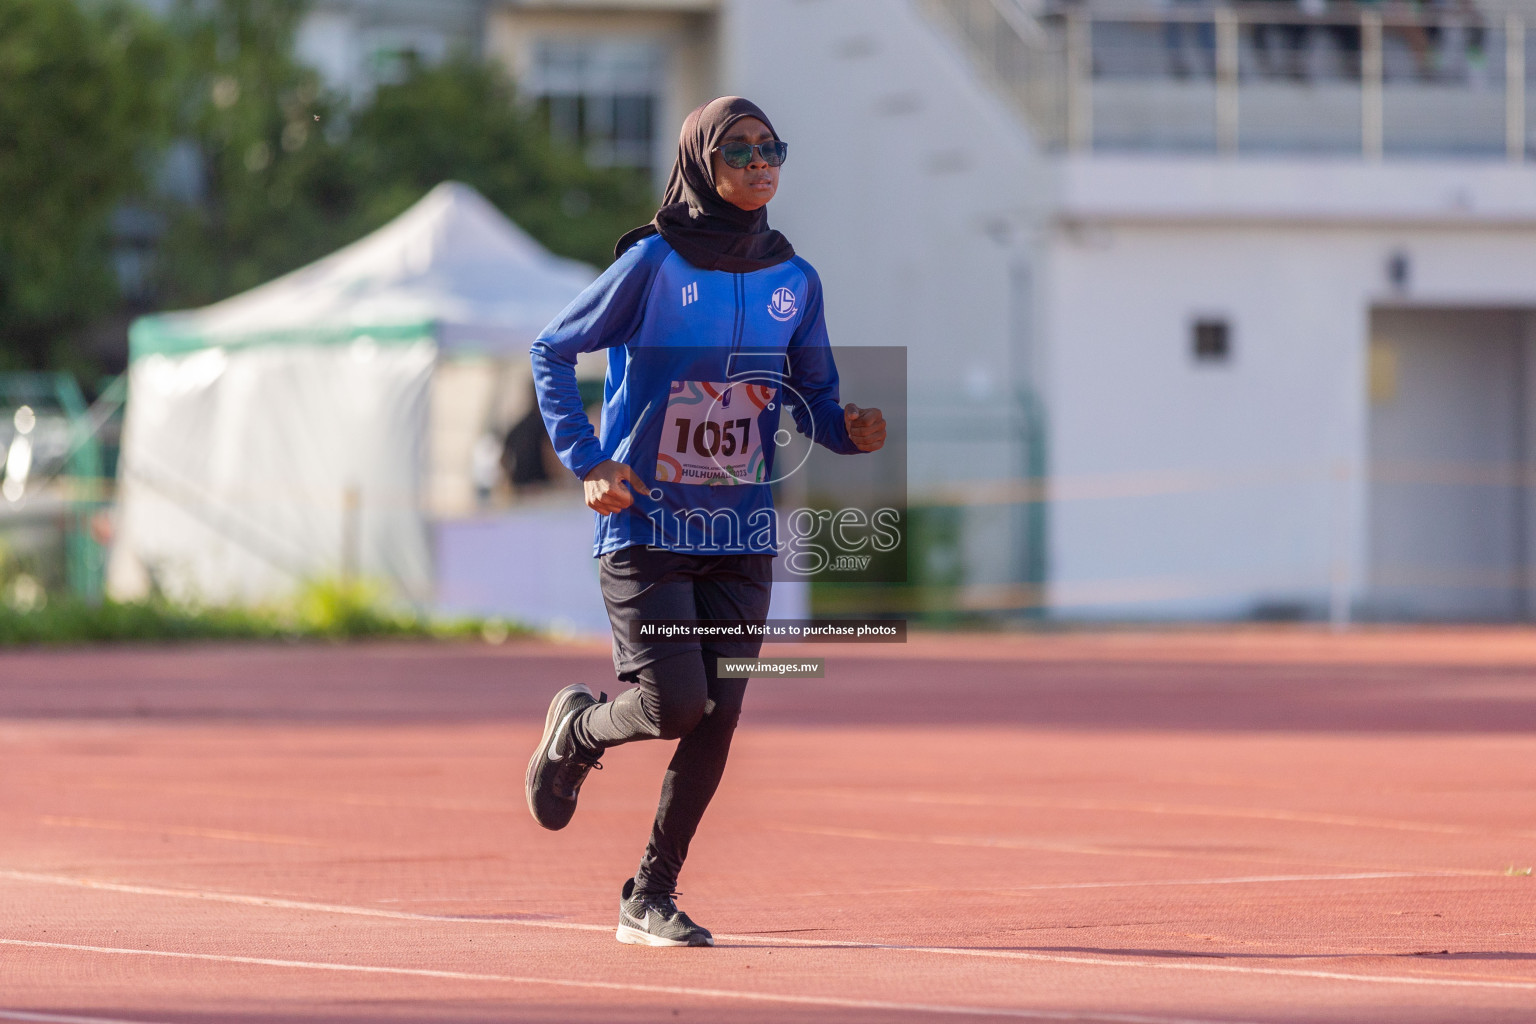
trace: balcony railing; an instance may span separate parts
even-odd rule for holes
[[[1019,0],[916,0],[921,8],[960,40],[978,68],[1018,107],[1045,148],[1077,152],[1208,152],[1235,155],[1298,153],[1348,155],[1494,157],[1523,162],[1533,143],[1528,116],[1530,45],[1523,19],[1514,15],[1491,20],[1468,1],[1429,13],[1393,0],[1371,3],[1279,2],[1214,4],[1199,0],[1175,0],[1155,8],[1076,2],[1029,9]]]

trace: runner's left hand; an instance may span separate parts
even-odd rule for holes
[[[853,403],[848,403],[844,409],[845,423],[850,439],[861,451],[870,452],[876,451],[883,447],[886,436],[886,423],[879,408],[862,409]]]

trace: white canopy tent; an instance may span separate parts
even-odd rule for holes
[[[324,259],[242,294],[198,310],[143,317],[130,330],[129,402],[122,447],[117,535],[108,569],[108,592],[119,599],[141,596],[155,589],[182,600],[259,601],[288,596],[306,579],[347,574],[387,583],[397,595],[421,606],[432,601],[433,573],[429,522],[443,464],[453,479],[466,478],[471,449],[514,370],[526,377],[527,351],[537,333],[596,276],[590,267],[551,255],[467,185],[442,183],[395,221]]]

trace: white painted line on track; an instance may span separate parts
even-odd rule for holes
[[[1113,848],[1086,844],[983,836],[958,836],[923,833],[899,833],[833,826],[820,826],[789,824],[768,824],[763,826],[767,830],[798,834],[845,838],[922,843],[936,845],[1029,850],[1078,854],[1163,859],[1186,859],[1197,854],[1187,851],[1172,851],[1165,849],[1148,849],[1129,846]]]
[[[1159,962],[1086,956],[1076,956],[964,947],[939,947],[845,941],[801,939],[785,941],[795,945],[854,948],[1069,964],[1286,977],[1345,981],[1362,983],[1506,989],[1536,992],[1536,982],[1479,980],[1422,976],[1365,975],[1343,972],[1261,967],[1205,963]],[[717,939],[761,942],[769,940],[755,936],[716,934]]]
[[[0,939],[0,944],[106,954],[169,958],[256,966],[523,985],[540,985],[571,989],[616,991],[836,1008],[1049,1021],[1087,1021],[1102,1024],[1245,1024],[1249,1022],[1087,1011],[1046,1011],[1020,1008],[913,1003],[825,996],[806,996],[709,988],[548,978],[429,969],[305,961],[143,949],[134,949],[8,939]],[[105,1022],[84,1018],[53,1018],[33,1017],[24,1019],[67,1021],[72,1024],[138,1024],[134,1022]]]
[[[571,930],[612,931],[612,926],[532,919],[460,915],[440,915],[348,905],[340,905],[234,893],[181,889],[131,884],[0,869],[0,879],[59,885],[140,895],[159,896],[243,905],[401,920],[468,923]]]
[[[796,898],[855,896],[887,896],[915,893],[981,893],[1003,895],[1037,891],[1113,888],[1134,888],[1148,886],[1192,886],[1262,884],[1312,881],[1342,881],[1372,879],[1463,877],[1457,874],[1434,872],[1382,871],[1341,874],[1282,875],[1194,879],[1165,879],[1050,883],[1020,886],[986,887],[943,887],[931,886],[878,889],[805,891],[791,894]]]
[[[1203,963],[1152,961],[968,947],[928,946],[854,940],[795,938],[768,935],[716,933],[715,938],[729,942],[779,945],[788,948],[842,948],[1064,964],[1291,977],[1379,984],[1484,988],[1536,991],[1536,981],[1498,981],[1423,976],[1366,975],[1342,972]],[[598,932],[612,932],[612,926],[573,922],[459,915],[436,915],[226,893],[132,885],[0,869],[0,878],[138,894],[389,919]],[[2,938],[0,944],[27,945],[50,945]]]
[[[987,836],[970,836],[927,833],[901,833],[840,827],[791,824],[769,824],[761,827],[771,831],[842,838],[990,849],[1016,849],[1126,858],[1175,859],[1200,859],[1268,864],[1296,865],[1297,858],[1258,857],[1221,851],[1173,850],[1129,846],[1115,847]],[[1492,870],[1444,869],[1430,872],[1403,871],[1402,874],[1423,874],[1427,877],[1493,877],[1503,874]],[[1337,864],[1348,867],[1368,867],[1374,870],[1385,870],[1374,865]],[[1335,866],[1304,862],[1303,866]]]
[[[189,826],[154,825],[149,823],[110,821],[95,819],[52,816],[43,816],[38,819],[44,825],[165,835],[174,835],[200,838],[291,846],[324,847],[332,844],[308,838]]]
[[[32,1022],[44,1022],[44,1024],[156,1024],[156,1022],[101,1017],[44,1013],[0,1008],[0,1020],[6,1020]]]
[[[461,811],[477,813],[524,812],[527,803],[521,801],[432,798],[402,798],[357,794],[317,791],[306,789],[259,789],[247,787],[203,785],[156,780],[156,793],[219,797],[243,800],[296,802],[301,801],[396,809],[419,809],[443,811]],[[142,790],[141,782],[109,779],[92,779],[85,781],[73,781],[71,785],[108,790]]]
[[[1410,872],[1384,871],[1341,874],[1279,875],[1196,879],[1054,883],[979,890],[990,892],[1010,892],[1107,888],[1126,888],[1148,886],[1190,886],[1255,884],[1318,881],[1343,881],[1372,879],[1449,877],[1444,872]]]
[[[856,799],[936,804],[947,806],[1013,807],[1043,809],[1101,811],[1120,813],[1248,819],[1452,835],[1536,838],[1536,832],[1511,829],[1466,826],[1443,823],[1267,808],[1155,802],[1125,802],[1082,799],[1040,798],[1011,796],[999,797],[919,791],[899,791],[822,787],[798,787],[788,792]]]

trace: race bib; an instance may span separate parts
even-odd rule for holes
[[[655,479],[660,483],[727,485],[762,482],[768,476],[757,422],[759,414],[773,403],[777,389],[762,384],[691,381],[672,381],[657,458]]]

